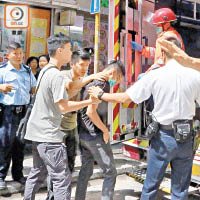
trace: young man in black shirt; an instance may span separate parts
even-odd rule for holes
[[[79,127],[79,135],[81,151],[82,159],[82,166],[80,171],[78,180],[77,184],[76,195],[75,200],[85,200],[88,182],[93,173],[93,166],[95,160],[101,169],[102,169],[105,176],[102,191],[102,200],[112,200],[113,198],[114,188],[117,174],[114,162],[112,150],[109,141],[109,132],[105,124],[101,120],[96,110],[99,105],[92,105],[80,110]],[[92,86],[99,86],[105,92],[109,92],[111,87],[115,84],[120,83],[123,77],[124,73],[124,68],[123,64],[119,61],[113,60],[104,71],[108,75],[108,79],[104,81],[95,80],[91,82],[84,87],[81,92],[81,99],[88,99],[88,88]],[[101,95],[99,95],[99,99],[101,99]]]

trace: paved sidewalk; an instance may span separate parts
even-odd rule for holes
[[[113,145],[112,147],[117,170],[117,174],[119,175],[124,174],[127,172],[132,172],[133,167],[134,167],[139,164],[137,163],[139,162],[129,159],[129,158],[122,155],[122,145]],[[6,179],[8,190],[6,191],[0,191],[0,195],[7,196],[11,195],[11,194],[23,192],[24,188],[24,186],[23,186],[17,182],[13,181],[11,175],[10,170]],[[32,162],[32,158],[31,154],[25,156],[24,165],[24,176],[28,176],[28,175],[33,163]],[[75,166],[75,171],[73,174],[73,182],[76,182],[79,172],[81,164],[80,156],[79,155],[76,157]],[[98,179],[103,177],[103,174],[101,170],[97,165],[95,165],[94,170],[93,177],[92,175],[91,179]],[[40,187],[46,187],[46,180],[43,185]]]

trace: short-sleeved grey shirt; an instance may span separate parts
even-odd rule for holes
[[[27,126],[27,131],[25,137],[25,139],[37,142],[46,142],[59,143],[63,141],[63,135],[60,130],[61,118],[61,112],[56,103],[63,99],[68,101],[68,96],[65,87],[65,81],[63,76],[60,71],[56,68],[52,68],[47,70],[42,78],[36,97],[36,98]],[[38,80],[40,80],[40,78],[45,69],[51,65],[46,65],[40,73]]]

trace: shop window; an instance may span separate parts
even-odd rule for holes
[[[191,56],[196,57],[200,57],[200,39],[199,34],[200,36],[200,30],[198,29],[186,27],[185,26],[183,27],[179,26],[181,27],[176,27],[176,29],[181,35],[185,46],[185,50],[187,54],[189,54]]]
[[[177,14],[183,16],[193,18],[194,16],[194,3],[189,1],[185,1],[179,0],[177,2],[178,7],[177,8]]]
[[[160,9],[158,8],[168,7],[172,9],[173,10],[177,9],[176,8],[176,4],[178,2],[175,0],[155,0],[155,10]]]

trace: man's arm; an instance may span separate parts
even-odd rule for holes
[[[194,69],[200,71],[200,59],[192,57],[191,57],[184,52],[184,51],[179,48],[173,43],[169,41],[165,40],[158,40],[159,44],[160,42],[161,48],[162,50],[168,53],[182,65],[186,67],[189,67]]]
[[[126,92],[123,93],[103,93],[102,97],[101,95],[101,100],[108,101],[106,102],[119,103],[128,103],[133,101],[131,99]],[[101,90],[102,92],[102,89],[98,87],[93,86],[88,89],[88,93],[92,96],[96,98],[98,98],[98,95]]]
[[[155,55],[155,47],[144,46],[140,44],[136,43],[138,42],[132,41],[131,42],[131,46],[133,50],[135,50],[139,51],[142,55],[143,56],[146,58],[150,58],[154,59]]]
[[[36,89],[36,85],[35,87],[32,87],[31,90],[31,94],[35,94]]]
[[[146,58],[151,58],[153,61],[155,57],[155,47],[144,46],[141,53],[143,57],[144,56]]]
[[[108,143],[109,139],[110,135],[109,137],[109,132],[107,128],[101,120],[97,112],[96,111],[96,110],[98,106],[99,105],[97,105],[91,104],[93,105],[89,105],[87,108],[87,112],[86,113],[93,123],[103,132],[103,136],[105,143]]]
[[[75,111],[76,111],[91,104],[96,104],[100,102],[98,99],[92,98],[91,97],[87,100],[77,102],[79,101],[68,101],[63,99],[56,103],[62,113],[70,112]]]
[[[73,92],[77,90],[78,91],[83,87],[90,82],[94,80],[98,80],[103,81],[107,79],[107,75],[103,72],[98,72],[100,73],[92,74],[82,79],[79,79],[74,81],[70,81],[66,84],[66,88],[69,96],[71,98],[77,94],[77,93]]]

